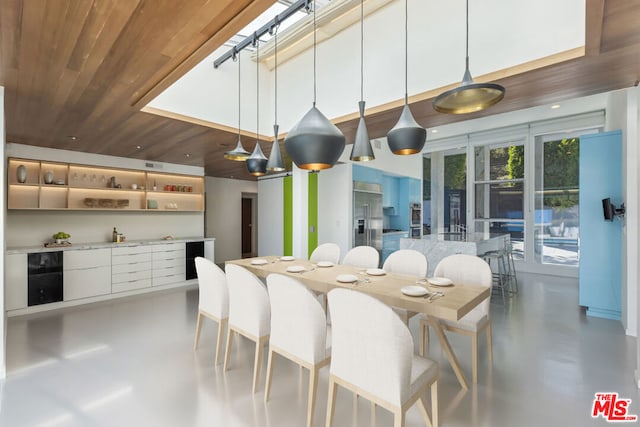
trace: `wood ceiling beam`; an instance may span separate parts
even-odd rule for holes
[[[605,0],[586,0],[585,47],[587,56],[596,56],[600,54],[603,30]]]
[[[229,21],[213,34],[185,59],[158,81],[156,82],[139,96],[133,99],[132,106],[137,109],[140,110],[172,84],[202,61],[219,47],[221,46],[241,29],[266,10],[276,1],[274,0],[253,0],[232,17]]]

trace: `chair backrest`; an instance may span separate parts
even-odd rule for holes
[[[293,278],[279,274],[270,274],[267,278],[267,284],[271,307],[271,323],[270,344],[306,362],[314,364],[326,359],[326,338],[327,330],[325,313],[320,303],[312,292],[297,280]]]
[[[226,264],[226,274],[229,291],[229,325],[234,326],[258,338],[269,334],[270,326],[270,309],[269,296],[266,287],[254,274],[242,267],[234,264]]]
[[[225,274],[216,264],[209,260],[202,257],[195,257],[195,263],[199,288],[199,310],[202,310],[221,319],[227,318],[229,310],[229,294]]]
[[[488,263],[481,258],[472,255],[460,254],[455,254],[443,258],[437,265],[433,274],[438,277],[445,277],[451,280],[455,283],[491,287],[492,285],[492,272]],[[475,308],[471,311],[489,315],[490,296]]]
[[[409,249],[401,249],[390,254],[384,262],[383,268],[386,272],[404,274],[416,276],[425,277],[428,269],[428,263],[424,254],[415,250]]]
[[[356,246],[347,252],[341,264],[354,266],[362,268],[377,268],[379,264],[379,252],[375,248],[368,246]]]
[[[333,243],[325,243],[316,247],[309,258],[312,262],[327,261],[338,265],[340,258],[340,248],[337,244]]]
[[[411,377],[413,342],[410,332],[405,324],[391,308],[374,298],[353,290],[340,288],[328,292],[328,303],[332,321],[332,356],[330,372],[355,386],[391,403],[400,406],[408,399]]]

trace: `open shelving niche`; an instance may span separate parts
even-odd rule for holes
[[[204,177],[95,166],[60,163],[25,159],[9,158],[8,163],[8,209],[37,210],[78,210],[89,211],[93,210],[128,211],[204,211]],[[27,176],[24,184],[17,181],[17,170],[20,164],[26,166]],[[53,179],[51,184],[45,183],[45,177],[48,171],[52,171]],[[113,181],[122,188],[110,187]]]

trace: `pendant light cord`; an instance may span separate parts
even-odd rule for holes
[[[259,40],[256,36],[255,42],[256,50],[256,144],[259,145],[259,86],[259,60],[260,62],[259,55]]]
[[[314,45],[313,54],[313,78],[314,82],[313,91],[314,89],[313,98],[313,105],[315,108],[316,102],[316,46],[316,3],[314,0],[313,5],[313,47]]]
[[[469,2],[470,1],[466,0],[466,58],[465,62],[467,71],[469,68]]]
[[[277,34],[278,26],[276,26],[274,30],[274,80],[275,78],[274,87],[274,97],[275,101],[274,112],[274,125],[277,125],[278,101],[277,103],[278,91],[278,45]]]
[[[364,71],[363,60],[363,55],[364,37],[364,33],[363,26],[364,28],[363,19],[364,15],[363,14],[363,6],[364,0],[361,0],[360,10],[361,32],[361,41],[360,45],[361,50],[360,67],[360,77],[361,101],[364,101],[363,90]]]
[[[239,51],[237,55],[238,69],[238,137],[240,140],[241,134],[241,65],[240,60],[241,56]]]
[[[408,0],[405,0],[405,104],[409,103],[408,102]]]

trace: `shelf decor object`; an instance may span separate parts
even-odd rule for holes
[[[264,155],[261,149],[259,141],[259,69],[260,65],[259,56],[259,39],[255,38],[256,58],[256,143],[253,151],[250,157],[246,161],[247,168],[250,174],[257,177],[266,175],[267,158]]]
[[[468,52],[469,38],[469,2],[466,0],[466,50],[465,71],[461,85],[456,88],[447,91],[437,96],[433,101],[433,106],[436,111],[449,114],[465,114],[483,110],[496,104],[503,99],[506,90],[503,86],[493,83],[474,83],[473,79],[469,70],[469,56]]]
[[[293,161],[299,169],[317,171],[333,167],[344,150],[345,144],[345,138],[341,131],[320,112],[316,106],[317,95],[316,80],[316,54],[317,46],[316,23],[316,5],[314,1],[313,6],[313,91],[314,95],[312,107],[291,130],[285,139],[286,150]]]
[[[17,171],[17,181],[20,183],[25,183],[26,181],[27,175],[27,171],[26,167],[22,164],[18,166]]]
[[[267,171],[272,172],[283,172],[285,169],[280,150],[278,139],[278,135],[279,127],[277,123],[277,110],[278,102],[277,98],[278,92],[278,78],[277,69],[278,65],[277,58],[278,60],[277,41],[277,34],[278,26],[273,28],[274,44],[274,123],[273,127],[274,131],[274,138],[270,155],[267,164]]]
[[[249,157],[249,153],[245,150],[242,144],[241,137],[241,73],[240,52],[234,52],[233,58],[238,64],[238,139],[236,147],[231,151],[225,152],[224,157],[226,159],[236,161],[245,161]]]
[[[404,106],[399,119],[395,126],[387,133],[387,140],[390,150],[397,155],[409,155],[421,152],[424,146],[426,139],[426,130],[417,123],[412,114],[408,102],[408,0],[405,0],[405,99]]]
[[[350,157],[351,161],[367,161],[374,160],[375,156],[370,142],[364,117],[365,103],[363,94],[364,76],[363,54],[364,36],[364,25],[363,0],[361,0],[360,5],[360,56],[360,86],[361,98],[359,102],[359,109],[360,117]]]

